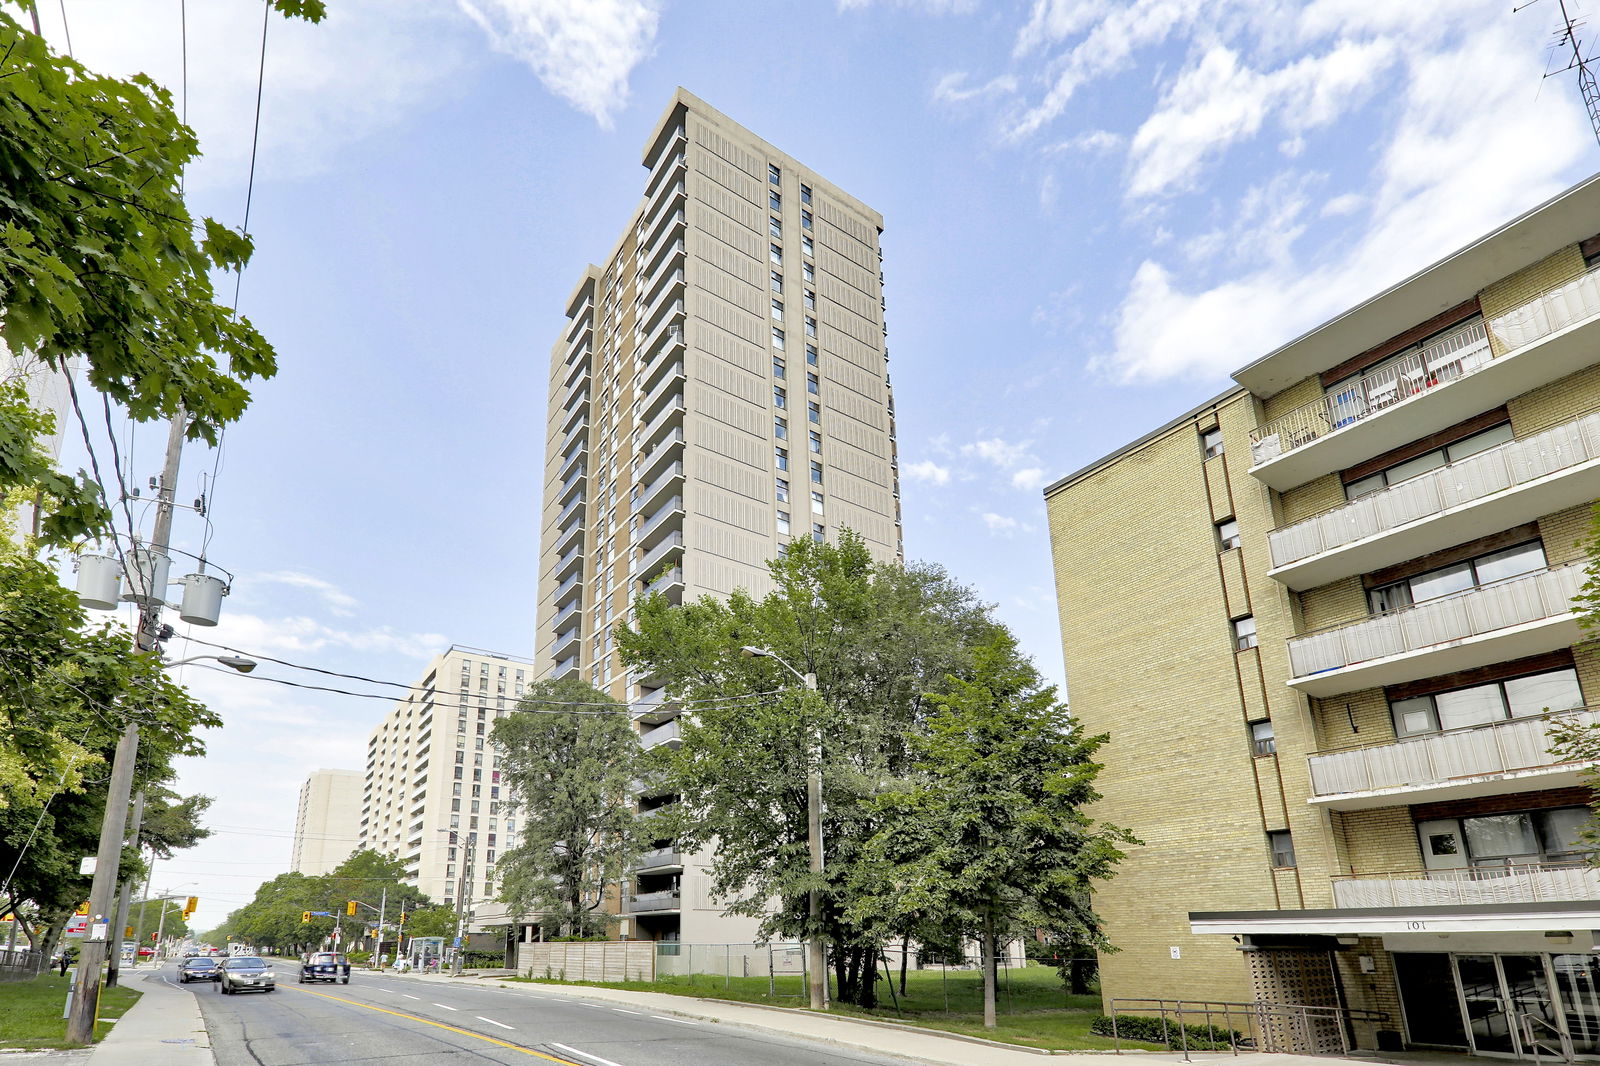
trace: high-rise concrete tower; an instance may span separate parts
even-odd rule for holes
[[[536,660],[545,676],[578,675],[631,704],[645,744],[676,743],[676,712],[654,678],[630,677],[620,666],[611,635],[640,591],[659,589],[675,601],[744,588],[759,597],[771,588],[766,565],[794,537],[832,539],[845,527],[858,532],[880,559],[899,559],[902,551],[894,409],[887,366],[880,247],[881,215],[796,160],[680,88],[646,144],[644,196],[606,260],[587,268],[566,304],[567,326],[552,351]],[[634,879],[625,906],[629,936],[692,940],[744,938],[709,899],[694,866],[663,841]]]

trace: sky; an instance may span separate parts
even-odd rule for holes
[[[1600,158],[1572,76],[1552,48],[1559,10],[1547,1],[1513,14],[1507,0],[1046,0],[1006,3],[965,0],[333,0],[321,26],[269,18],[262,62],[262,4],[249,0],[190,3],[185,27],[179,0],[70,0],[41,6],[48,38],[99,72],[148,75],[171,89],[207,153],[186,178],[192,208],[236,227],[247,221],[258,251],[241,281],[239,307],[276,345],[280,367],[218,451],[186,450],[178,499],[208,496],[208,518],[180,511],[175,543],[235,575],[218,628],[179,627],[169,658],[213,653],[190,636],[307,666],[409,684],[448,643],[533,654],[547,360],[563,326],[563,304],[585,265],[606,255],[643,193],[642,148],[679,84],[881,211],[907,557],[940,563],[992,602],[1049,679],[1064,681],[1042,488],[1225,389],[1229,372],[1588,176]],[[182,764],[177,788],[214,796],[211,839],[157,867],[154,886],[202,898],[195,925],[209,929],[288,864],[299,783],[316,767],[358,768],[386,702],[279,685],[332,680],[266,662],[248,678],[190,665],[179,676],[225,718],[205,757]],[[149,425],[119,434],[131,485],[159,471],[164,430]],[[85,450],[70,432],[64,464],[82,465]],[[261,71],[259,138],[252,121]]]

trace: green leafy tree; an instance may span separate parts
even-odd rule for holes
[[[183,904],[181,900],[151,900],[134,904],[130,909],[129,924],[142,933],[142,943],[147,945],[152,943],[152,935],[159,932],[163,937],[189,937],[191,930],[182,915]]]
[[[1136,842],[1127,831],[1089,818],[1084,809],[1099,797],[1093,786],[1100,767],[1092,757],[1106,737],[1086,737],[1004,628],[996,626],[989,641],[978,649],[971,678],[950,677],[924,729],[914,734],[911,774],[901,786],[878,795],[871,804],[881,817],[881,828],[867,844],[851,912],[861,920],[931,914],[980,944],[984,981],[984,1026],[995,1027],[996,958],[1001,945],[1045,916],[1075,920],[1097,938],[1099,929],[1085,905],[1089,885],[1110,876],[1124,844]]]
[[[406,937],[453,937],[457,929],[457,916],[454,908],[442,905],[423,906],[409,913],[404,929]]]
[[[228,936],[256,947],[270,947],[285,951],[305,950],[321,943],[337,929],[341,929],[346,942],[358,939],[375,920],[377,914],[360,906],[353,917],[346,912],[349,901],[358,900],[376,907],[386,900],[388,922],[397,924],[402,906],[409,910],[431,906],[427,895],[403,881],[404,863],[368,848],[353,854],[327,875],[311,876],[295,872],[282,874],[259,886],[251,902],[231,913],[211,936]],[[315,916],[308,922],[302,920],[306,911],[327,911],[329,916]]]
[[[918,932],[910,915],[900,924],[856,921],[847,906],[861,847],[880,828],[871,798],[910,767],[910,740],[927,711],[925,693],[947,674],[968,671],[972,649],[991,629],[985,605],[936,565],[876,563],[860,537],[845,529],[836,545],[796,539],[769,567],[774,590],[759,600],[738,589],[724,601],[710,596],[677,607],[654,595],[636,604],[636,627],[617,631],[625,666],[663,678],[670,693],[698,702],[694,715],[681,719],[681,748],[652,751],[665,790],[682,798],[662,811],[662,827],[687,850],[716,847],[709,870],[713,892],[732,913],[762,917],[762,935],[820,936],[831,942],[838,999],[866,1007],[876,1005],[875,971],[884,941]],[[809,870],[806,781],[815,736],[821,737],[826,871],[820,882]],[[770,650],[800,672],[817,675],[818,695],[812,696],[775,660],[740,655],[747,644]],[[822,891],[822,929],[810,928],[806,897],[814,886]]]
[[[502,756],[502,780],[524,816],[522,842],[499,857],[500,896],[519,914],[540,916],[541,924],[557,926],[563,935],[588,936],[604,932],[608,918],[601,908],[609,887],[621,884],[630,865],[650,842],[638,829],[626,799],[641,771],[640,747],[625,705],[576,677],[539,681],[528,690],[516,713],[495,721],[492,737]],[[481,838],[477,858],[484,861]]]

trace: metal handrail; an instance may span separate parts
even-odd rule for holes
[[[1587,705],[1553,710],[1548,709],[1537,715],[1527,715],[1504,719],[1499,721],[1463,726],[1404,737],[1397,737],[1373,743],[1354,743],[1342,746],[1317,750],[1309,754],[1309,758],[1416,742],[1425,742],[1433,738],[1471,733],[1478,730],[1492,730],[1511,724],[1549,719],[1566,715],[1573,715],[1588,711],[1600,711],[1600,705]]]
[[[1512,876],[1526,872],[1530,873],[1592,870],[1597,869],[1587,861],[1568,861],[1562,862],[1506,863],[1491,865],[1470,866],[1451,869],[1415,869],[1400,871],[1340,874],[1329,875],[1331,881],[1372,880],[1485,881]]]
[[[1281,1053],[1305,1050],[1312,1041],[1314,1024],[1324,1027],[1332,1023],[1337,1030],[1343,1055],[1349,1055],[1352,1049],[1349,1028],[1353,1022],[1380,1023],[1389,1020],[1387,1012],[1347,1007],[1261,1002],[1111,998],[1108,1004],[1115,1051],[1121,1052],[1118,1018],[1122,1014],[1141,1017],[1158,1016],[1162,1023],[1162,1042],[1170,1048],[1174,1039],[1168,1024],[1169,1018],[1177,1027],[1177,1041],[1186,1062],[1190,1061],[1189,1025],[1204,1025],[1208,1045],[1219,1043],[1217,1027],[1220,1023],[1231,1052],[1236,1056],[1242,1051]],[[1289,1034],[1281,1032],[1287,1025]]]
[[[1558,1057],[1565,1063],[1574,1063],[1576,1058],[1573,1042],[1568,1034],[1547,1020],[1526,1012],[1513,1013],[1521,1033],[1525,1050],[1532,1049],[1534,1062],[1538,1066],[1542,1061],[1541,1051],[1548,1052]],[[1548,1037],[1541,1038],[1536,1035],[1535,1025],[1548,1032],[1556,1037],[1556,1045],[1553,1049],[1546,1043]]]

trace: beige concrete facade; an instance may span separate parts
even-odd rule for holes
[[[1596,1029],[1600,882],[1573,827],[1586,817],[1582,769],[1552,752],[1548,731],[1557,722],[1600,718],[1600,656],[1583,644],[1571,598],[1585,578],[1583,548],[1600,482],[1600,188],[1590,181],[1236,373],[1237,387],[1045,490],[1072,711],[1090,732],[1109,732],[1098,813],[1143,840],[1095,902],[1119,951],[1102,958],[1104,997],[1299,1002],[1375,1011],[1351,1020],[1345,1035],[1360,1043],[1460,1047],[1484,1054],[1530,1055],[1518,1013],[1542,1014],[1552,1040],[1579,1055],[1600,1054]],[[1306,1036],[1307,1050],[1338,1050],[1337,1027]]]
[[[494,909],[496,859],[518,840],[517,815],[500,783],[500,760],[488,739],[495,720],[511,712],[535,673],[532,660],[454,645],[434,658],[408,696],[398,701],[370,736],[359,818],[359,845],[404,860],[408,879],[435,902],[453,905],[464,896],[479,912]]]
[[[356,850],[363,789],[362,773],[354,770],[320,769],[310,774],[300,790],[290,871],[313,876],[329,873]]]
[[[745,589],[759,598],[771,589],[766,564],[794,537],[832,538],[848,526],[882,559],[901,557],[897,457],[884,322],[878,212],[680,88],[645,145],[645,195],[607,259],[585,271],[566,306],[568,323],[551,356],[536,662],[549,677],[576,674],[633,705],[644,744],[676,743],[676,710],[653,679],[627,676],[610,635],[645,590],[659,590],[675,601]],[[756,922],[722,917],[698,861],[663,842],[630,887],[625,933],[700,943],[748,941]]]

